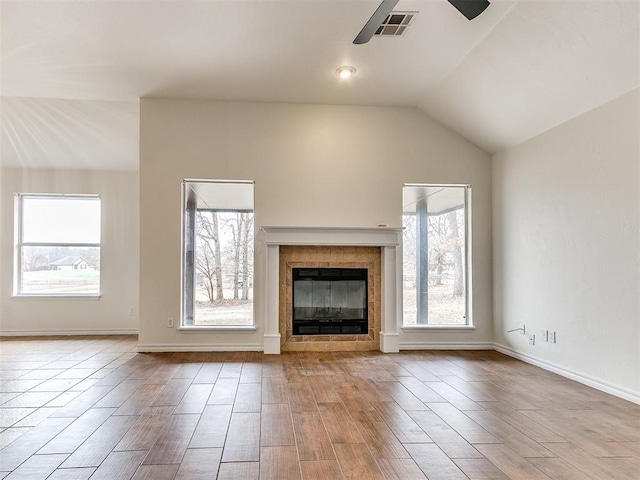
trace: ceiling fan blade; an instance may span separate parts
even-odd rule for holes
[[[490,2],[486,0],[447,0],[469,20],[473,19],[483,12],[490,4]]]
[[[380,5],[353,41],[354,44],[362,44],[366,43],[370,40],[387,16],[393,9],[399,0],[383,0]]]

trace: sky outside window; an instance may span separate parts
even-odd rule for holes
[[[96,198],[60,197],[56,198],[46,197],[24,197],[23,202],[23,236],[22,241],[26,243],[100,244],[100,200]]]

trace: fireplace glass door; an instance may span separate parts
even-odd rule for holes
[[[292,272],[293,278],[293,315],[292,322],[294,335],[358,334],[363,333],[368,333],[367,269],[341,268],[294,268]]]

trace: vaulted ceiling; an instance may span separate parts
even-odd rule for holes
[[[138,99],[144,96],[228,100],[416,107],[490,153],[508,148],[640,86],[640,3],[636,0],[493,0],[487,11],[470,22],[445,0],[400,1],[394,10],[419,12],[402,37],[376,37],[362,46],[351,42],[378,6],[379,0],[134,1],[126,0],[82,1],[5,1],[0,2],[2,126],[1,163],[5,165],[130,169],[138,168]],[[358,73],[347,81],[339,81],[334,72],[340,65],[353,65]]]

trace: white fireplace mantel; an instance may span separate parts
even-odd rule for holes
[[[260,229],[265,233],[265,241],[267,245],[307,245],[340,246],[399,246],[402,228],[376,227],[303,227],[281,226],[265,226]]]
[[[286,226],[263,226],[261,229],[264,234],[266,246],[266,268],[267,280],[265,313],[266,311],[266,325],[264,337],[264,354],[280,354],[279,314],[279,245],[336,246],[380,246],[382,251],[382,311],[380,339],[380,351],[387,353],[395,353],[399,351],[398,319],[401,315],[399,311],[401,304],[401,247],[401,228],[379,227],[308,227]]]

